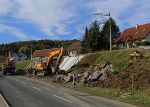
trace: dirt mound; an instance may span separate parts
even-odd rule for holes
[[[119,88],[123,89],[130,88],[132,87],[132,83],[133,81],[133,86],[135,89],[146,88],[150,87],[150,60],[148,59],[142,59],[138,61],[133,63],[132,65],[127,68],[122,72],[118,74],[116,74],[110,77],[103,81],[99,81],[98,84],[100,86],[104,87]]]
[[[89,53],[91,54],[87,54],[85,57],[81,58],[83,59],[79,61],[78,64],[77,64],[70,69],[70,71],[78,73],[83,73],[89,71],[89,72],[93,72],[93,68],[94,69],[96,65],[94,63],[99,55],[101,54],[99,53]]]

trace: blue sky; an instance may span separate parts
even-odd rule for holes
[[[93,15],[96,13],[111,13],[111,16],[116,20],[117,24],[120,28],[122,30],[129,27],[135,26],[136,24],[140,24],[149,23],[150,21],[150,0],[0,0],[0,44],[3,43],[7,43],[19,41],[35,40],[46,39],[50,39],[54,40],[56,39],[60,40],[73,39],[81,39],[83,35],[85,27],[85,26],[89,26],[92,21],[97,18]]]

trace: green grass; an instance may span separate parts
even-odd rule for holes
[[[72,67],[69,71],[69,72],[71,71],[75,72],[73,71],[79,71],[89,67],[94,65],[95,67],[98,64],[102,64],[106,61],[110,61],[111,62],[113,66],[115,71],[117,72],[121,72],[122,71],[126,68],[127,68],[128,65],[130,61],[130,54],[133,53],[133,49],[123,49],[121,50],[107,51],[103,51],[90,54],[86,55],[82,60],[81,58],[81,61]],[[139,49],[138,50],[145,56],[143,57],[149,57],[150,59],[150,52],[149,50]],[[89,56],[92,57],[96,57],[95,60],[92,61],[91,65],[89,65],[88,60],[89,60]],[[82,67],[83,69],[81,69]]]
[[[96,95],[110,98],[121,101],[133,104],[142,106],[146,107],[150,107],[150,89],[136,90],[129,90],[125,91],[118,89],[109,88],[93,87],[83,87],[85,86],[78,88],[76,89],[83,92],[85,92]],[[128,95],[124,97],[123,96],[124,93],[131,93],[131,95]]]
[[[25,60],[23,61],[17,61],[15,62],[16,66],[16,69],[20,69],[24,70],[31,61],[32,60]],[[4,63],[1,63],[0,66],[0,72],[2,69],[2,64]]]
[[[98,87],[91,87],[93,86],[89,87],[83,87],[85,86],[78,88],[76,89],[82,91],[89,93],[100,96],[111,97],[118,97],[118,94],[119,96],[121,92],[120,89],[104,88]]]
[[[20,69],[24,70],[27,66],[29,63],[30,65],[31,60],[26,60],[22,61],[16,61],[15,65],[16,63],[16,69]]]
[[[111,51],[102,51],[96,61],[96,64],[106,62],[104,61],[109,61],[113,64],[115,71],[119,72],[126,68],[127,67],[130,60],[130,56],[129,56],[131,52],[132,54],[132,50],[126,50],[128,49],[124,50],[126,49],[122,50],[118,50],[109,52]]]

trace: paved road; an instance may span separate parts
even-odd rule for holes
[[[19,76],[4,76],[0,75],[0,89],[3,94],[7,99],[11,105],[13,107],[136,107],[131,105],[116,101],[105,98],[99,97],[84,93],[68,89],[60,88],[57,87],[44,82]]]

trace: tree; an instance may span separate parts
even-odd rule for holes
[[[97,22],[98,21],[94,21],[91,25],[89,29],[86,27],[85,32],[85,36],[84,34],[83,40],[81,44],[82,47],[85,53],[88,52],[92,52],[96,51],[98,47],[97,48],[98,44],[99,41],[98,40],[100,32],[99,31],[99,26]]]
[[[30,55],[30,48],[26,46],[25,47],[21,47],[18,51],[18,53],[22,54],[21,53],[23,54]]]
[[[111,18],[107,21],[106,21],[102,29],[102,35],[105,37],[103,38],[105,42],[105,49],[108,49],[109,48],[110,40],[110,32],[109,21],[110,19],[111,25],[111,29],[112,33],[111,31],[112,35],[112,42],[113,44],[116,37],[117,37],[118,33],[120,33],[119,27],[117,26],[115,20]]]
[[[97,21],[95,21],[90,25],[89,30],[86,26],[85,33],[83,39],[81,43],[82,49],[83,51],[81,52],[85,53],[89,52],[93,52],[106,49],[109,49],[110,34],[109,19],[104,25],[102,28],[102,30],[101,30],[99,25]],[[115,21],[111,18],[110,21],[111,21],[112,35],[113,41],[114,39],[117,35],[119,32],[119,27],[117,26]]]
[[[86,26],[85,33],[85,34],[81,43],[81,47],[82,47],[81,51],[82,53],[86,53],[91,51],[90,47],[90,43],[89,32],[88,28]]]
[[[100,29],[99,25],[98,25],[97,21],[94,21],[91,26],[89,31],[90,41],[90,46],[92,50],[93,53],[94,51],[98,50],[98,45],[99,41],[98,40],[100,33],[99,29]]]

